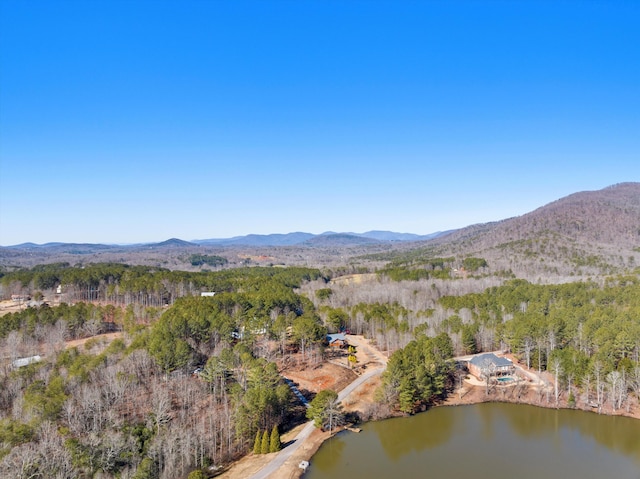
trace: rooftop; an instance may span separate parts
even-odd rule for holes
[[[474,366],[481,367],[486,366],[487,362],[497,367],[512,366],[513,362],[508,359],[503,357],[499,357],[492,353],[488,353],[476,356],[475,356],[470,360],[470,364],[473,364]]]
[[[346,341],[347,339],[345,334],[343,333],[336,333],[334,334],[327,334],[327,341],[330,343],[337,341]]]

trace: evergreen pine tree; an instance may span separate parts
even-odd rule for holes
[[[270,441],[270,452],[277,452],[281,449],[281,445],[280,434],[279,434],[277,425],[274,425],[274,426],[271,432]]]
[[[269,431],[265,430],[262,437],[261,448],[261,454],[265,454],[269,453],[269,438],[270,440]]]
[[[256,438],[255,438],[253,450],[254,454],[261,454],[261,442],[262,437],[261,432],[259,429],[256,434]]]

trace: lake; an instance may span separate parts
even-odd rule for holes
[[[468,406],[441,407],[410,417],[389,419],[365,424],[361,433],[342,432],[324,443],[311,460],[311,466],[303,479],[346,479],[363,478],[372,479],[405,478],[540,479],[640,479],[640,421],[628,418],[604,416],[581,411],[545,409],[532,406],[497,403],[486,403]]]

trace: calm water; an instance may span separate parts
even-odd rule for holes
[[[310,467],[303,479],[389,479],[428,478],[521,479],[640,479],[640,421],[621,417],[610,417],[579,411],[546,409],[523,405],[489,403],[469,406],[442,407],[412,417],[393,419],[365,424],[361,433],[343,432],[323,444],[317,454],[312,457]]]

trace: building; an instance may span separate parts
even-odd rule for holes
[[[348,345],[345,333],[337,333],[335,334],[328,334],[326,337],[329,347],[337,347],[342,348]]]
[[[36,356],[27,357],[23,358],[15,359],[12,363],[13,368],[19,368],[35,363],[42,361],[42,357],[38,355],[34,355]]]
[[[499,357],[492,353],[488,353],[475,356],[469,361],[468,367],[470,372],[479,379],[485,379],[485,373],[487,373],[491,376],[497,376],[513,374],[515,370],[512,361],[503,357]]]

